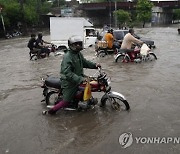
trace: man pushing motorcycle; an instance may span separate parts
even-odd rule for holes
[[[61,74],[61,82],[63,97],[63,99],[50,109],[48,111],[46,110],[42,112],[44,115],[47,114],[54,114],[60,109],[68,106],[68,105],[71,101],[75,95],[78,89],[79,84],[86,80],[86,78],[84,75],[83,68],[98,69],[96,68],[101,67],[101,65],[97,63],[94,63],[85,59],[80,51],[83,49],[83,39],[79,36],[73,36],[68,39],[68,44],[69,48],[68,52],[64,55],[61,65],[60,76]]]

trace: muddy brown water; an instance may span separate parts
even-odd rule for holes
[[[114,63],[113,55],[101,59],[96,58],[92,47],[82,52],[88,60],[101,63],[103,68],[111,78],[111,85],[113,90],[122,93],[127,99],[132,110],[121,112],[112,110],[108,105],[104,110],[98,106],[94,109],[87,112],[73,112],[61,111],[55,116],[44,116],[40,113],[47,108],[42,101],[41,77],[46,77],[47,74],[59,77],[60,65],[63,55],[55,56],[53,54],[48,58],[35,61],[30,61],[26,45],[29,38],[25,37],[21,37],[0,41],[0,122],[0,153],[21,154],[82,154],[86,153],[91,154],[117,154],[121,153],[134,154],[152,154],[157,153],[159,154],[180,153],[180,143],[157,143],[153,144],[141,143],[137,143],[134,137],[180,137],[180,121],[179,119],[180,113],[180,35],[178,35],[176,27],[162,27],[158,28],[134,29],[141,36],[154,40],[156,47],[154,51],[159,59],[156,62],[119,64]],[[126,132],[131,132],[134,138],[132,145],[127,148],[123,148],[119,143],[119,136]],[[87,75],[92,75],[97,71],[93,70],[85,70]],[[93,94],[100,99],[103,93]],[[51,39],[47,34],[43,39],[48,40]]]

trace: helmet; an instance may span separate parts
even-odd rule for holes
[[[75,35],[73,36],[71,36],[68,40],[68,45],[71,50],[76,51],[81,51],[83,48],[83,40],[81,36]]]

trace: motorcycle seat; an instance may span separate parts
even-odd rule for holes
[[[51,87],[58,89],[62,88],[61,87],[61,83],[60,78],[54,77],[48,77],[45,81],[46,86]]]
[[[31,50],[30,51],[31,54],[35,54],[39,52],[41,49],[33,48],[35,49]]]
[[[131,52],[134,50],[132,49],[119,49],[118,52],[122,53],[126,53]]]
[[[114,49],[111,48],[107,48],[107,52],[114,52]]]

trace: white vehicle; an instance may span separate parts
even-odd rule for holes
[[[68,47],[68,38],[74,35],[78,35],[82,37],[83,39],[83,44],[84,48],[86,48],[90,46],[95,45],[95,42],[97,38],[97,35],[95,29],[93,28],[93,24],[92,24],[87,20],[83,18],[77,17],[50,17],[50,33],[51,43],[63,48],[64,46],[67,47]]]

